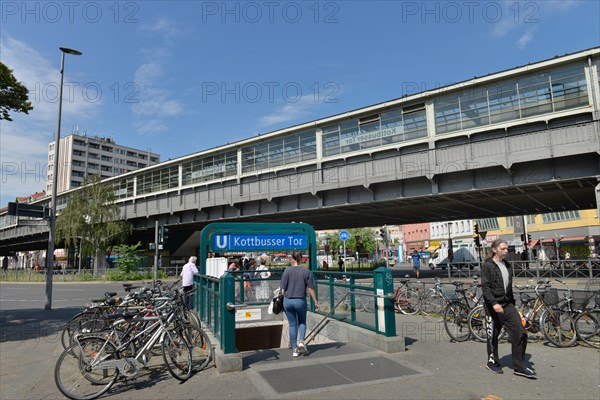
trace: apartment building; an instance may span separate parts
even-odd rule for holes
[[[156,164],[160,163],[160,155],[149,151],[118,145],[110,138],[94,136],[81,135],[77,133],[72,134],[60,139],[59,155],[58,160],[59,166],[57,184],[57,193],[82,186],[85,177],[89,175],[98,175],[103,179],[118,175]],[[53,175],[53,164],[55,148],[55,140],[49,143],[48,160],[48,177],[46,185],[46,193],[50,193],[52,189]]]
[[[600,238],[600,226],[598,219],[597,210],[593,209],[583,210],[561,211],[550,213],[530,215],[525,215],[525,224],[529,238],[523,243],[519,234],[515,234],[514,223],[514,217],[502,217],[478,219],[479,231],[488,231],[483,246],[489,246],[493,240],[500,238],[506,240],[510,246],[514,246],[515,250],[521,252],[530,250],[536,258],[551,260],[564,257],[565,253],[569,252],[572,258],[584,259],[588,257],[597,257],[599,252]]]

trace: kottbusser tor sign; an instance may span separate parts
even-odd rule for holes
[[[306,235],[298,234],[220,234],[216,233],[212,235],[211,246],[211,250],[215,252],[223,252],[240,251],[244,252],[261,251],[269,251],[290,250],[294,249],[301,250],[308,249],[308,241]]]

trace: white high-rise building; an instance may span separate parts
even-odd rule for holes
[[[74,133],[59,140],[60,144],[58,161],[59,165],[57,185],[57,193],[78,187],[82,185],[85,177],[89,175],[98,175],[103,179],[160,163],[160,155],[149,151],[136,149],[116,144],[111,138],[81,135]],[[51,193],[53,178],[53,167],[55,140],[49,143],[48,160],[48,168],[46,188],[46,193]]]

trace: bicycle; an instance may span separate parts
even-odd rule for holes
[[[540,317],[540,326],[545,338],[551,343],[558,347],[569,347],[574,345],[577,340],[575,317],[583,311],[592,297],[587,295],[585,292],[578,292],[577,300],[566,282],[556,278],[556,281],[564,285],[567,289],[563,301],[558,301],[543,311]],[[583,297],[578,294],[583,293]]]
[[[348,282],[344,279],[333,279],[333,283],[341,286],[339,287],[333,284],[333,291],[334,303],[337,304],[343,297],[343,301],[340,306],[342,310],[349,310],[362,311],[371,313],[375,311],[374,299],[370,297],[366,299],[361,295],[360,291],[364,290],[365,294],[369,291],[362,289],[356,287],[354,291],[350,292],[350,287],[346,286]],[[346,289],[344,291],[340,288]]]
[[[74,343],[64,350],[58,359],[54,371],[55,383],[62,394],[74,400],[94,399],[107,392],[121,375],[127,378],[135,377],[143,367],[147,368],[152,349],[157,343],[161,343],[164,363],[171,375],[181,381],[187,380],[192,372],[192,352],[185,338],[170,326],[175,317],[175,311],[169,310],[168,312],[149,317],[132,314],[121,314],[112,325],[112,331],[108,336],[76,335]],[[129,324],[124,333],[118,331],[116,327],[130,322],[155,321],[135,335],[134,324]],[[166,301],[163,305],[143,312],[156,312],[169,307]],[[139,351],[135,351],[135,342],[143,337],[143,345]]]
[[[410,285],[410,279],[406,278],[400,280],[400,283],[394,292],[393,303],[398,312],[407,315],[414,315],[420,311],[420,307],[421,301],[418,292],[412,289]]]
[[[457,342],[462,342],[468,340],[472,335],[469,322],[469,316],[473,308],[479,303],[482,296],[477,294],[477,290],[480,286],[479,282],[474,281],[471,285],[470,289],[463,288],[464,283],[458,282],[452,282],[456,287],[455,291],[456,297],[451,299],[444,311],[444,327],[451,339]]]
[[[600,291],[596,291],[594,297],[594,308],[584,311],[576,316],[574,321],[576,333],[579,340],[592,347],[600,350]]]

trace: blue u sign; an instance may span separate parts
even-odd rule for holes
[[[348,239],[349,237],[349,233],[347,231],[343,230],[342,229],[339,234],[340,239],[344,241]]]
[[[308,243],[306,235],[292,234],[213,234],[211,242],[211,250],[216,252],[233,251],[260,251],[297,250],[303,250],[308,248]]]

